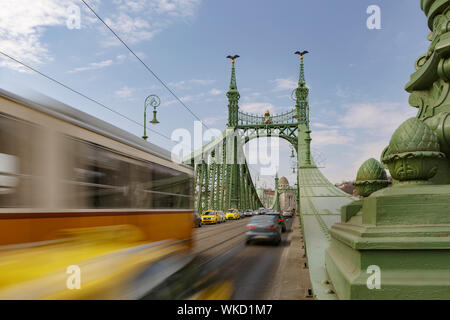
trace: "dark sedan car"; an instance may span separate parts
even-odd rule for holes
[[[265,214],[277,217],[279,223],[282,229],[282,232],[286,232],[286,224],[285,220],[281,215],[281,214],[276,211],[271,211]]]
[[[251,217],[246,227],[246,244],[250,244],[250,242],[255,241],[264,241],[271,242],[277,245],[281,242],[281,238],[282,228],[278,220],[279,220],[277,216],[273,215],[260,215]]]

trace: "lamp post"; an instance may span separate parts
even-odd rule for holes
[[[154,108],[153,113],[153,119],[149,122],[153,124],[158,124],[159,122],[156,118],[156,112],[157,114],[156,108],[160,106],[160,98],[156,95],[150,95],[145,99],[144,108],[144,134],[142,138],[147,141],[148,137],[146,133],[146,117],[147,107],[149,106]]]

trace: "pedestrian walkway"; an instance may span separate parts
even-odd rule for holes
[[[299,217],[295,216],[288,236],[285,244],[286,246],[281,257],[279,266],[276,274],[274,290],[265,298],[268,300],[299,300],[312,299],[309,290],[311,286],[309,278],[309,270],[305,266],[306,259]]]

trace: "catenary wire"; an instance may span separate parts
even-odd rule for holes
[[[130,52],[131,54],[135,56],[144,67],[162,84],[165,89],[167,89],[172,96],[183,105],[188,112],[198,120],[200,121],[205,128],[209,129],[209,127],[203,123],[199,117],[176,95],[165,83],[164,81],[157,76],[155,72],[153,72],[149,66],[141,59],[138,56],[118,35],[96,12],[92,7],[87,4],[85,0],[81,0],[86,6],[113,34]]]
[[[82,93],[49,76],[30,66],[1,51],[0,50],[0,54],[9,59],[36,73],[55,83],[56,83],[73,92],[98,105],[109,110],[110,111],[136,124],[142,127],[144,127],[142,124],[130,118],[94,99],[89,97]],[[172,141],[172,139],[165,135],[157,131],[150,128],[146,128],[150,131],[162,137]]]

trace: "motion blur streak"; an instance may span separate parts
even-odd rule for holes
[[[195,257],[192,251],[193,199],[193,171],[191,167],[172,163],[170,153],[100,120],[46,97],[35,97],[31,100],[0,90],[0,299],[141,299],[157,288],[166,288],[173,276],[188,271]],[[69,266],[79,267],[79,289],[68,286],[72,274],[67,272]],[[193,286],[189,283],[190,290],[183,289],[164,297],[179,298],[184,294],[194,295]],[[198,282],[196,278],[186,278]]]

